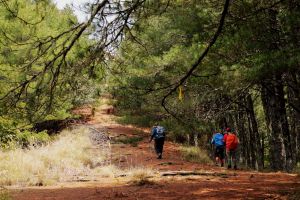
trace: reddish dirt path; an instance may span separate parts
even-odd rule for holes
[[[164,153],[164,157],[161,161],[156,159],[152,149],[147,142],[149,130],[145,129],[144,130],[118,124],[113,120],[114,116],[106,114],[106,107],[102,107],[97,110],[95,117],[88,123],[97,127],[106,127],[112,137],[118,138],[121,135],[128,137],[140,136],[143,135],[144,139],[136,146],[115,144],[112,149],[113,153],[112,162],[122,168],[131,167],[137,167],[152,168],[159,171],[178,170],[199,170],[212,173],[224,173],[226,176],[205,176],[165,177],[155,180],[153,184],[147,184],[143,186],[137,186],[127,183],[125,179],[116,183],[104,182],[72,183],[54,187],[47,187],[25,188],[12,191],[13,199],[22,200],[29,199],[33,200],[37,199],[54,200],[73,200],[122,199],[126,200],[151,199],[183,199],[258,199],[300,199],[300,179],[299,175],[280,173],[259,173],[252,171],[228,171],[222,168],[183,161],[178,150],[178,145],[166,141]]]

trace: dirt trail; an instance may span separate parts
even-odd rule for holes
[[[119,179],[116,181],[104,181],[80,183],[73,183],[56,187],[43,187],[29,188],[13,191],[13,199],[21,200],[28,199],[33,200],[37,199],[54,200],[73,200],[120,199],[148,199],[188,199],[276,199],[300,199],[300,177],[293,174],[279,173],[258,173],[254,171],[230,171],[223,168],[213,166],[194,163],[184,161],[181,157],[178,149],[178,145],[167,141],[165,145],[164,155],[162,160],[157,160],[154,154],[153,149],[147,142],[149,138],[149,129],[139,129],[135,127],[122,125],[115,122],[115,116],[107,113],[108,106],[102,106],[97,108],[93,119],[87,123],[100,130],[104,127],[108,130],[109,134],[113,139],[113,141],[123,137],[139,137],[144,136],[142,140],[138,142],[137,146],[128,144],[112,144],[112,162],[116,165],[122,168],[133,167],[152,168],[161,172],[168,171],[193,171],[195,170],[203,172],[203,175],[193,176],[169,176],[163,177],[151,184],[146,184],[142,186],[136,186],[131,184],[127,184],[125,180]]]

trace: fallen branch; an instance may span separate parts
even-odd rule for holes
[[[163,176],[214,176],[218,177],[227,178],[230,176],[236,176],[235,172],[234,174],[223,173],[217,172],[208,172],[192,171],[168,171],[166,172],[161,172],[160,175]]]

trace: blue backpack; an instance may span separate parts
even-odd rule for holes
[[[155,128],[154,126],[153,132],[154,133],[152,133],[154,138],[157,139],[165,137],[165,131],[164,127],[160,126],[156,126]]]
[[[211,143],[218,147],[220,146],[224,146],[224,143],[223,138],[224,138],[223,134],[219,133],[218,133],[214,134],[214,135]]]

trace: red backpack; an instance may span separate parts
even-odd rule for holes
[[[236,135],[232,133],[229,133],[226,138],[226,149],[233,150],[235,150],[236,149],[238,144],[238,140]]]

